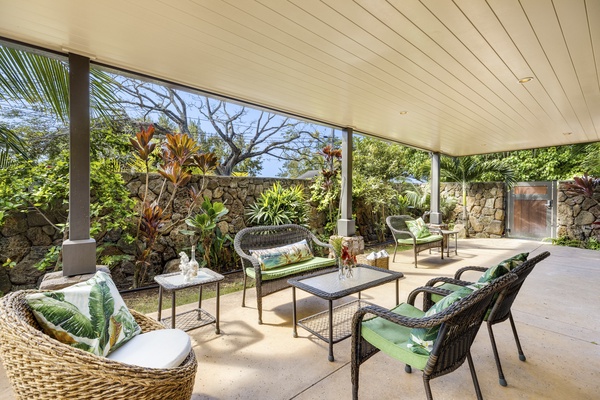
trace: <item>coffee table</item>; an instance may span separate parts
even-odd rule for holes
[[[219,334],[220,283],[225,277],[207,268],[199,268],[198,275],[188,282],[183,282],[183,277],[180,272],[158,275],[153,278],[159,285],[158,319],[165,327],[178,328],[186,331],[210,324],[215,322],[215,333]],[[199,286],[199,299],[197,308],[180,314],[176,314],[176,291],[187,288]],[[212,283],[216,283],[216,312],[214,317],[210,314],[201,308],[202,304],[202,290],[203,286]],[[172,303],[171,308],[171,317],[161,319],[162,307],[163,291],[170,291]]]
[[[333,344],[350,337],[352,333],[351,328],[353,315],[359,308],[372,304],[361,299],[361,291],[381,285],[389,282],[396,281],[396,304],[399,304],[399,279],[404,277],[401,272],[391,271],[368,265],[359,264],[353,270],[353,277],[341,279],[337,270],[330,270],[298,278],[291,279],[287,282],[292,286],[293,302],[293,336],[297,337],[297,325],[299,325],[319,338],[329,344],[329,361],[334,361]],[[300,289],[328,301],[328,310],[316,314],[297,321],[296,310],[296,288]],[[333,301],[350,295],[358,293],[358,299],[333,307]]]

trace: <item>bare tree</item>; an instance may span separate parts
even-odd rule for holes
[[[255,119],[245,121],[251,110],[242,106],[185,93],[169,87],[127,78],[120,81],[122,104],[142,110],[144,119],[156,114],[162,115],[177,125],[180,132],[191,135],[197,132],[197,139],[207,145],[206,151],[214,151],[221,159],[216,172],[221,175],[231,175],[238,166],[248,164],[252,160],[258,160],[265,155],[284,160],[293,160],[298,158],[301,150],[310,144],[299,139],[306,134],[312,134],[306,123],[259,110]],[[206,123],[195,123],[190,116],[190,112],[196,112],[205,119]],[[160,132],[168,127],[156,124]]]

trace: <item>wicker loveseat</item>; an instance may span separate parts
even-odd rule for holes
[[[43,333],[24,297],[35,290],[12,292],[0,300],[0,356],[17,399],[140,399],[151,400],[174,399],[189,400],[192,394],[197,366],[197,362],[193,350],[179,367],[167,369],[145,368],[122,363],[88,353],[55,340]],[[161,324],[137,312],[130,310],[143,332],[165,328]]]
[[[442,259],[443,259],[443,236],[441,235],[433,234],[426,237],[417,238],[409,229],[406,222],[414,220],[413,217],[406,215],[400,215],[398,216],[389,216],[386,218],[386,222],[394,238],[395,246],[393,260],[395,263],[395,258],[398,245],[411,245],[413,248],[415,269],[417,266],[417,257],[418,253],[424,250],[434,248],[438,248]]]
[[[334,267],[336,259],[317,257],[304,261],[268,270],[262,270],[258,259],[250,254],[252,250],[270,249],[292,244],[305,239],[314,255],[315,245],[327,248],[332,250],[332,246],[319,240],[307,228],[292,224],[275,226],[261,226],[244,228],[235,235],[234,248],[242,261],[244,272],[244,284],[242,302],[242,307],[245,307],[245,298],[248,278],[255,280],[259,324],[262,324],[262,298],[270,294],[289,287],[287,280],[291,278],[310,274],[318,270]]]

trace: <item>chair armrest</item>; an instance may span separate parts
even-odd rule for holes
[[[323,242],[316,237],[317,236],[311,233],[311,237],[313,242],[318,245],[322,247],[324,247],[330,250],[333,250],[333,246],[331,244]]]
[[[446,289],[439,288],[439,287],[426,286],[424,287],[419,287],[411,291],[407,299],[407,303],[414,306],[415,300],[419,294],[423,293],[423,311],[427,311],[433,304],[431,300],[431,294],[436,294],[442,296],[446,296],[453,292]]]
[[[393,236],[396,241],[397,239],[397,235],[400,234],[408,235],[413,239],[413,243],[417,244],[416,243],[416,238],[413,233],[409,231],[399,230],[396,229],[388,225],[388,227],[392,233]]]
[[[238,255],[239,255],[242,260],[245,260],[251,264],[257,272],[257,275],[260,271],[260,265],[258,260],[254,257],[246,253],[242,248],[239,241],[236,236],[234,240],[234,249]],[[242,269],[244,266],[242,261],[242,263]]]
[[[486,267],[470,266],[465,266],[467,267],[460,268],[455,274],[455,279],[460,279],[461,275],[465,272],[470,271],[476,271],[483,272],[487,271],[488,268]]]
[[[462,286],[466,286],[472,284],[473,284],[473,282],[465,281],[457,279],[446,277],[437,277],[429,280],[425,285],[427,287],[434,287],[436,283],[447,283]]]

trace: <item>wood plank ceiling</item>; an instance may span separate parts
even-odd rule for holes
[[[98,62],[340,127],[353,127],[356,131],[424,149],[457,156],[587,142],[600,141],[600,0],[281,0],[54,0],[0,0],[0,36],[60,52],[70,51],[92,56]],[[522,85],[518,81],[526,76],[534,79]]]

